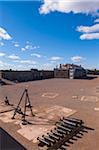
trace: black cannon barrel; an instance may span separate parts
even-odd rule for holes
[[[68,139],[67,143],[73,144],[73,142],[69,140]]]
[[[61,125],[72,130],[75,128],[76,128],[76,127],[63,123]]]
[[[46,140],[51,142],[54,143],[55,143],[55,140],[51,139],[50,137],[46,136],[43,135],[42,137]]]
[[[83,121],[79,119],[71,118],[66,118],[64,117],[54,124],[57,126],[49,132],[47,135],[43,135],[40,139],[38,136],[39,143],[40,141],[39,145],[42,146],[47,146],[48,150],[65,150],[67,146],[71,146],[69,145],[74,143],[73,142],[77,141],[78,138],[82,138],[83,132],[89,132],[86,130],[90,129],[88,130],[92,130],[94,129],[85,126]]]
[[[83,121],[81,119],[73,118],[68,118],[66,119],[77,121]]]
[[[75,137],[79,138],[83,138],[77,134],[76,133]]]
[[[72,118],[64,118],[63,116],[63,119],[69,121],[70,122],[82,124],[85,123],[81,120],[80,120]]]
[[[40,141],[38,142],[40,142],[48,146],[51,146],[51,144],[43,139],[39,137],[36,139]]]
[[[61,121],[72,126],[77,126],[78,123],[70,122],[66,120]]]
[[[69,121],[70,120],[63,119],[62,121],[65,123],[67,123],[74,126],[78,126],[76,125],[80,123],[77,122]]]
[[[56,140],[59,140],[59,137],[53,134],[46,133],[50,136],[48,137],[50,137]]]
[[[70,131],[72,130],[68,128],[58,124],[57,123],[57,127],[66,131],[72,132]]]
[[[63,149],[66,150],[66,146],[64,145],[62,145],[61,148],[61,150]]]
[[[89,130],[94,130],[94,129],[83,125],[83,128]]]
[[[80,131],[81,132],[77,133],[83,136],[85,134],[82,133],[83,131],[82,132]]]
[[[56,131],[52,131],[52,133],[60,137],[63,137],[63,134],[61,134]]]
[[[87,130],[83,128],[83,129],[80,130],[83,132],[88,133],[88,131]]]
[[[77,126],[78,124],[78,122],[71,122],[67,120],[64,119],[60,121],[63,122],[72,126]]]
[[[58,131],[58,132],[63,134],[67,134],[67,131],[62,130],[57,128],[56,131]]]
[[[67,127],[68,127],[72,129],[76,127],[77,127],[77,126],[70,124],[64,121],[60,121],[56,123]]]
[[[77,141],[77,138],[73,137],[72,136],[71,140]]]

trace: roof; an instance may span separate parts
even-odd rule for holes
[[[82,80],[56,79],[52,79],[35,81],[23,83],[20,83],[13,85],[0,86],[0,102],[2,103],[4,99],[5,96],[7,95],[10,101],[10,103],[12,103],[16,106],[25,88],[28,88],[29,95],[31,102],[33,106],[33,111],[38,114],[37,111],[38,110],[42,117],[42,110],[44,109],[48,110],[47,111],[52,109],[49,108],[55,108],[57,105],[59,109],[62,107],[66,108],[68,111],[72,110],[71,116],[81,119],[85,122],[86,125],[95,129],[94,131],[90,131],[87,133],[85,133],[83,137],[74,142],[74,144],[70,144],[70,147],[68,147],[68,150],[76,150],[78,149],[83,150],[88,150],[92,149],[97,150],[99,149],[99,141],[98,143],[99,137],[99,77],[97,78],[93,78],[92,80],[82,79]],[[12,122],[5,122],[0,118],[0,123],[1,127],[2,127],[19,142],[23,145],[29,150],[37,150],[39,149],[36,143],[33,143],[33,140],[30,140],[20,134],[20,129],[21,131],[20,124],[17,122],[16,124]],[[22,129],[21,133],[25,134]],[[37,129],[39,129],[38,125],[37,127],[36,125]]]

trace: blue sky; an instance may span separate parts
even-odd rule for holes
[[[9,69],[11,68],[17,70],[23,69],[24,70],[33,68],[44,69],[52,69],[61,63],[65,64],[66,63],[72,63],[80,65],[80,64],[86,68],[95,68],[99,69],[99,5],[99,1],[93,1],[91,6],[89,0],[86,2],[79,0],[82,2],[67,2],[67,0],[54,0],[56,1],[49,0],[35,1],[0,1],[0,69]]]

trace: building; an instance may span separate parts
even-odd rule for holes
[[[81,66],[76,65],[72,64],[64,64],[62,65],[60,64],[59,68],[55,68],[54,71],[54,77],[57,78],[67,78],[71,79],[80,78],[84,78],[88,75],[86,75],[86,70]]]
[[[0,71],[0,79],[5,79],[16,82],[16,83],[19,82],[24,82],[38,80],[46,79],[55,78],[67,78],[71,79],[80,78],[85,78],[86,76],[86,70],[82,67],[77,65],[71,64],[64,64],[62,65],[60,64],[59,68],[55,68],[54,70],[41,70],[33,69],[25,71],[21,71],[9,70],[4,70]]]
[[[0,78],[6,79],[11,81],[18,82],[24,82],[36,80],[46,79],[50,78],[54,78],[54,71],[46,70],[42,70],[32,69],[29,71],[20,71],[8,70],[4,70],[0,71]]]

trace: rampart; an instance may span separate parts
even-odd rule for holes
[[[23,82],[37,80],[46,79],[50,78],[54,78],[54,71],[45,70],[41,70],[39,71],[35,69],[33,69],[29,71],[14,71],[12,70],[0,71],[0,78],[2,78],[12,81],[19,82]]]

